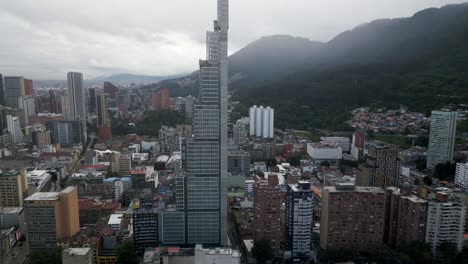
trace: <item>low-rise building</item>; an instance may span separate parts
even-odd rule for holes
[[[67,248],[62,251],[62,263],[65,264],[92,264],[93,262],[93,256],[91,248]]]

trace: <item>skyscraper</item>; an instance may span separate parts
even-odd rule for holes
[[[96,90],[95,88],[91,88],[88,90],[89,100],[89,107],[88,112],[91,113],[95,113],[96,109]]]
[[[83,85],[83,77],[82,73],[74,72],[70,72],[67,74],[69,93],[69,97],[70,105],[69,103],[71,119],[81,122],[82,143],[85,143],[87,138],[86,120],[87,116],[86,117],[85,98],[85,91]]]
[[[28,96],[34,96],[33,80],[29,79],[24,79],[24,87],[25,95]]]
[[[50,98],[49,105],[49,111],[52,113],[62,113],[61,108],[61,96],[59,91],[51,90],[49,90],[49,100]]]
[[[200,87],[199,101],[194,107],[193,130],[194,136],[184,145],[184,166],[185,172],[179,175],[177,181],[177,206],[184,211],[185,225],[185,244],[193,245],[198,243],[209,244],[225,245],[227,241],[226,227],[227,221],[227,196],[226,192],[227,168],[227,92],[228,78],[227,51],[228,29],[228,0],[218,0],[218,16],[214,24],[214,30],[207,33],[207,60],[200,60],[200,69],[199,73]]]
[[[7,172],[0,172],[0,207],[23,207],[23,197],[27,192],[27,182],[26,175],[25,171],[12,170]]]
[[[24,139],[24,136],[22,132],[20,122],[20,118],[15,116],[7,115],[7,121],[8,133],[9,131],[12,136],[14,144],[15,143],[22,143]]]
[[[434,170],[437,164],[448,162],[452,162],[455,141],[455,137],[457,121],[457,112],[432,111],[431,118],[430,133],[428,149],[427,156],[427,168],[430,170]]]
[[[313,194],[310,188],[310,182],[306,181],[299,181],[297,185],[288,185],[288,188],[286,200],[286,251],[290,252],[292,259],[296,259],[307,260],[311,258],[312,232],[313,217],[312,213],[313,209]]]
[[[21,77],[9,76],[5,76],[4,79],[4,91],[5,105],[8,106],[17,108],[18,106],[18,98],[25,95],[25,91],[24,78],[20,76]]]

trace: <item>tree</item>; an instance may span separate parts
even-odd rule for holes
[[[271,242],[268,240],[256,240],[258,241],[254,241],[254,245],[252,249],[252,254],[256,259],[258,263],[265,263],[273,257],[273,251],[271,246]]]
[[[438,247],[438,257],[439,257],[444,260],[443,264],[444,263],[450,264],[463,263],[463,255],[459,253],[456,244],[452,242],[448,241],[443,241]]]
[[[397,256],[399,260],[399,263],[406,264],[421,264],[432,263],[433,259],[431,249],[429,245],[423,241],[419,241],[415,240],[415,241],[404,242],[398,247],[397,252]]]
[[[323,161],[319,164],[323,167],[330,167],[331,165],[332,164],[328,161]]]
[[[137,256],[135,250],[134,245],[132,241],[126,241],[118,246],[116,250],[117,256],[117,263],[120,264],[137,264],[138,262]]]
[[[445,163],[443,163],[437,164],[434,170],[434,174],[433,176],[441,180],[453,181],[456,169],[456,165],[455,163],[447,162]]]
[[[431,186],[433,183],[432,177],[430,176],[425,176],[423,179],[424,184],[428,185],[426,186]]]

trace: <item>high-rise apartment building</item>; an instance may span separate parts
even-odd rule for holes
[[[154,111],[166,110],[170,109],[170,100],[169,89],[167,88],[162,88],[152,96],[152,106]]]
[[[35,95],[33,85],[33,80],[29,79],[24,79],[24,86],[25,96],[33,96]]]
[[[158,235],[158,210],[155,208],[141,208],[133,211],[133,236],[135,248],[136,252],[140,255],[142,255],[146,248],[153,248],[157,247],[159,242]]]
[[[430,132],[428,149],[427,156],[427,168],[430,170],[434,170],[436,166],[441,163],[452,162],[455,142],[455,138],[458,112],[432,111],[431,118]]]
[[[463,192],[468,193],[468,163],[457,163],[456,166],[456,170],[454,184],[455,182],[456,187],[463,191]]]
[[[122,155],[119,157],[118,168],[118,173],[123,176],[125,175],[126,176],[131,174],[132,167],[131,164],[131,157],[128,155]]]
[[[62,114],[65,120],[72,120],[70,103],[70,99],[68,94],[63,94],[61,95],[60,96],[61,114]]]
[[[429,202],[428,209],[428,213],[426,233],[426,241],[431,247],[433,255],[437,258],[441,258],[440,249],[440,245],[445,242],[449,242],[454,244],[458,252],[461,252],[463,248],[463,238],[466,212],[466,206],[464,203],[454,200],[449,199],[448,193],[436,193],[436,199]]]
[[[49,90],[49,111],[52,113],[57,113],[55,114],[62,113],[61,102],[61,96],[59,91],[51,90]]]
[[[110,120],[108,112],[107,103],[107,99],[109,95],[105,93],[97,93],[95,98],[96,104],[96,108],[95,113],[96,111],[98,119],[97,117],[98,136],[99,140],[103,140],[103,141],[112,139],[111,138],[111,127]]]
[[[74,72],[70,72],[67,74],[69,94],[69,103],[71,120],[75,120],[80,122],[81,126],[80,128],[82,136],[81,141],[84,145],[87,139],[87,127],[86,129],[87,117],[85,103],[85,93],[83,81],[83,77],[82,73]]]
[[[387,145],[385,146],[376,146],[368,150],[368,154],[363,162],[359,164],[359,171],[356,180],[356,186],[368,186],[385,188],[390,186],[397,187],[399,186],[400,169],[399,148],[395,145]]]
[[[20,96],[18,99],[18,108],[23,110],[23,114],[24,118],[23,119],[25,124],[28,125],[30,124],[29,119],[30,116],[32,116],[36,115],[36,98],[32,96]]]
[[[288,189],[286,199],[286,252],[290,252],[290,255],[293,260],[308,260],[312,257],[311,253],[312,237],[313,211],[313,194],[310,188],[310,182],[306,181],[299,181],[297,185],[288,185]]]
[[[49,145],[52,143],[51,138],[51,133],[48,129],[47,131],[34,131],[32,134],[33,138],[32,136],[33,145],[37,146],[39,148]]]
[[[193,123],[193,136],[184,146],[183,161],[185,172],[178,175],[176,197],[177,207],[184,212],[184,239],[186,244],[192,245],[199,244],[225,245],[227,241],[227,190],[226,186],[227,174],[227,101],[228,97],[227,88],[228,84],[227,57],[228,23],[228,0],[218,0],[218,18],[214,23],[214,30],[207,33],[207,59],[200,61],[200,69],[199,73],[200,87],[199,102],[195,105]]]
[[[260,137],[265,138],[274,138],[274,109],[270,107],[264,107],[262,106],[258,107],[255,105],[250,108],[249,112],[250,130],[250,136]]]
[[[279,185],[279,181],[277,175],[269,175],[267,180],[262,180],[258,181],[254,189],[254,240],[269,240],[274,251],[275,252],[279,252],[281,244],[281,207],[283,196],[284,196]]]
[[[27,183],[26,174],[23,170],[23,172],[15,170],[4,172],[0,171],[0,207],[23,207],[23,202],[24,196],[27,192]]]
[[[19,77],[15,76],[5,76],[4,79],[4,91],[5,105],[10,107],[17,108],[18,108],[18,98],[21,96],[26,96],[25,91],[24,78],[20,76]]]
[[[18,143],[22,143],[24,139],[24,135],[21,129],[21,123],[20,118],[15,116],[7,115],[7,127],[8,131],[12,136],[13,142],[17,144]]]
[[[428,204],[426,200],[420,198],[412,193],[412,187],[406,184],[399,189],[394,187],[389,187],[385,189],[385,220],[384,241],[390,248],[396,248],[404,242],[408,242],[416,240],[424,241],[426,232],[427,211]]]
[[[108,94],[111,99],[116,100],[116,95],[119,90],[119,88],[115,86],[115,85],[110,82],[104,82],[104,85],[103,89],[104,93]]]
[[[382,246],[384,227],[384,191],[379,187],[356,187],[352,184],[344,183],[339,183],[335,186],[327,186],[323,188],[322,194],[322,198],[320,226],[320,245],[323,249],[330,250],[361,250],[366,251],[378,249]]]
[[[37,192],[25,199],[24,204],[26,220],[28,232],[28,238],[31,252],[55,250],[57,241],[61,239],[65,239],[70,238],[74,235],[79,232],[80,228],[79,221],[78,196],[76,188],[72,187],[68,187],[60,192]]]

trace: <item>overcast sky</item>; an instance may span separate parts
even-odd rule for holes
[[[216,0],[39,0],[0,0],[0,73],[7,75],[21,75],[35,79],[64,79],[67,71],[80,71],[88,78],[115,73],[128,73],[158,75],[165,75],[194,71],[198,66],[198,59],[205,57],[205,31],[211,29],[216,10]],[[460,3],[467,0],[230,0],[230,32],[229,49],[232,53],[262,36],[277,34],[287,34],[306,37],[313,40],[327,41],[341,32],[363,23],[382,18],[407,17],[422,9],[454,3]]]

